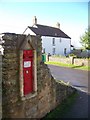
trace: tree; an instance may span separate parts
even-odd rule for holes
[[[86,32],[85,30],[85,32],[80,38],[80,42],[84,48],[85,49],[86,49],[90,50],[90,26]]]

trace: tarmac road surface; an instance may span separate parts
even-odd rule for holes
[[[89,91],[90,89],[88,89],[89,85],[88,86],[89,82],[89,80],[90,70],[88,73],[88,71],[73,69],[72,68],[60,67],[52,65],[48,65],[53,76],[54,77],[58,80],[63,80],[65,82],[69,82],[70,84],[71,85],[77,89],[78,89],[77,94],[78,92],[78,96],[75,99],[74,103],[70,106],[68,110],[63,117],[64,118],[90,118],[90,91]],[[62,118],[61,115],[57,118]]]
[[[69,82],[69,84],[77,88],[78,89],[79,89],[86,92],[90,93],[89,89],[88,88],[88,83],[90,82],[88,82],[90,78],[89,79],[90,71],[89,72],[87,71],[75,69],[65,67],[61,67],[53,65],[48,65],[48,66],[50,69],[51,73],[55,79],[56,78],[58,80],[63,80],[65,82]]]

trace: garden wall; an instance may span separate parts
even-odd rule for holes
[[[63,63],[68,64],[72,64],[72,59],[70,58],[66,58],[56,57],[50,56],[49,61],[54,61]],[[88,66],[89,65],[90,67],[90,60],[83,58],[84,59],[78,58],[74,58],[73,61],[74,65],[78,65],[82,66],[80,65]]]

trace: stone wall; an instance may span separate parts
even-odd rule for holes
[[[63,63],[68,64],[72,63],[71,62],[70,58],[66,58],[56,57],[50,56],[49,59],[49,61],[54,61]]]
[[[66,58],[56,57],[50,56],[49,61],[54,61],[63,63],[68,64],[72,64],[72,59],[70,58]],[[90,60],[83,58],[84,59],[78,58],[74,58],[73,60],[73,64],[76,65],[80,65],[81,66],[82,65],[86,66],[90,66]]]
[[[43,117],[49,112],[53,109],[59,104],[66,98],[70,95],[75,91],[75,89],[69,86],[63,84],[55,80],[52,76],[48,67],[42,61],[42,52],[41,54],[42,48],[41,39],[39,36],[33,37],[35,36],[31,36],[32,41],[36,49],[37,55],[37,95],[34,96],[29,98],[29,97],[22,99],[22,97],[20,94],[20,72],[21,72],[19,68],[20,66],[20,55],[19,51],[22,44],[26,39],[26,36],[24,35],[20,35],[8,33],[3,36],[3,39],[5,42],[3,46],[4,46],[4,51],[2,69],[2,110],[2,117],[5,118],[41,118]]]
[[[74,59],[74,63],[75,65],[79,65],[90,66],[90,58],[89,60],[87,59]]]
[[[5,41],[4,46],[4,54],[2,60],[2,103],[3,107],[2,108],[3,116],[7,116],[8,117],[12,115],[10,114],[16,114],[15,110],[16,111],[18,111],[19,107],[18,104],[19,98],[20,100],[19,93],[20,93],[19,90],[19,80],[18,82],[19,78],[18,80],[19,76],[19,57],[17,45],[17,35],[15,34],[5,34],[7,35],[3,36],[3,40]]]

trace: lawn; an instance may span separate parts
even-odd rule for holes
[[[83,70],[90,71],[90,66],[78,66],[70,64],[68,64],[57,62],[45,62],[45,64],[49,64],[58,66],[65,67],[69,67],[70,68]]]

